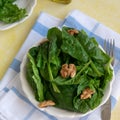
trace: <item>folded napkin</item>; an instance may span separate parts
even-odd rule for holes
[[[119,88],[120,83],[119,79],[120,79],[120,52],[119,54],[120,48],[120,35],[104,25],[92,18],[77,10],[73,10],[75,11],[72,11],[66,16],[64,20],[61,20],[44,12],[41,12],[40,15],[37,20],[29,34],[21,48],[11,64],[2,80],[0,82],[0,120],[70,120],[70,118],[59,118],[55,116],[53,116],[45,112],[36,109],[26,97],[23,92],[22,89],[19,76],[20,69],[20,65],[24,55],[31,46],[42,39],[42,38],[46,37],[48,29],[55,26],[61,27],[64,25],[78,29],[84,29],[87,33],[88,35],[92,37],[93,36],[97,39],[101,46],[103,46],[104,40],[105,39],[111,38],[115,39],[115,43],[117,43],[115,47],[115,63],[114,67],[115,75],[115,79],[113,84],[111,96],[112,104],[112,108],[114,107],[120,95],[120,86]],[[90,114],[80,118],[71,118],[71,120],[95,120],[93,119],[101,120],[101,107]]]

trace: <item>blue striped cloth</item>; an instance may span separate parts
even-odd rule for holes
[[[73,10],[75,11],[72,11],[66,16],[64,20],[60,20],[60,19],[46,13],[42,12],[41,13],[25,41],[18,53],[11,64],[3,78],[0,82],[0,120],[70,120],[70,118],[59,118],[55,116],[53,116],[45,112],[39,110],[35,108],[33,104],[26,98],[22,89],[19,76],[20,69],[20,65],[24,55],[31,46],[36,43],[42,39],[46,37],[48,29],[55,26],[61,27],[64,25],[78,29],[84,29],[87,33],[88,35],[92,37],[92,36],[96,38],[102,47],[105,40],[103,39],[114,38],[116,43],[117,43],[115,47],[115,63],[114,67],[115,75],[115,80],[112,87],[111,99],[112,101],[112,108],[114,107],[120,95],[120,80],[119,82],[120,76],[120,52],[119,54],[120,48],[120,35],[104,25],[92,18],[77,10]],[[71,120],[95,120],[93,119],[101,120],[101,108],[99,108],[92,113],[83,117],[79,118],[71,118]]]

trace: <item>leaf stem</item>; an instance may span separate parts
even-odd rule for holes
[[[102,75],[97,69],[95,65],[94,65],[92,61],[91,62],[91,66],[95,72],[96,72],[99,77]]]
[[[80,71],[79,74],[81,74],[81,72],[85,70],[89,65],[90,64],[92,63],[91,59]]]
[[[50,81],[52,82],[54,78],[53,77],[52,72],[50,66],[50,65],[51,64],[47,63],[49,75]],[[55,92],[60,93],[60,91],[55,83],[52,83],[53,88]]]

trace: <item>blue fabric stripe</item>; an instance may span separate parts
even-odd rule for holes
[[[35,108],[33,108],[23,120],[29,120],[29,119],[33,114],[35,112]]]
[[[98,21],[98,24],[97,22],[91,31],[90,36],[92,36],[92,35],[96,30],[100,24]]]
[[[93,31],[90,31],[77,21],[76,20],[76,19],[71,16],[68,16],[68,17],[64,23],[64,25],[74,28],[78,29],[82,30],[81,29],[85,30],[86,33],[91,37],[95,37],[99,44],[103,47],[104,45],[104,39],[92,32],[96,32],[95,31],[100,24],[101,23],[96,23],[96,24],[92,30]],[[116,47],[115,48],[115,58],[119,60],[120,60],[120,53],[119,55],[120,48]]]
[[[34,107],[23,120],[29,120],[31,116],[32,116],[36,109]],[[39,109],[37,110],[43,113],[43,114],[47,116],[50,120],[57,120],[57,118],[53,117],[55,116],[50,115],[47,113],[43,111],[40,111]]]
[[[79,30],[84,29],[89,36],[90,32],[89,30],[88,30],[82,25],[78,22],[76,21],[77,20],[72,17],[70,16],[69,15],[64,23],[64,25],[69,26],[69,27],[79,29]]]
[[[4,88],[3,89],[4,92],[8,92],[10,90],[6,87]]]
[[[20,61],[15,58],[11,64],[10,67],[11,68],[17,72],[21,71],[20,70],[20,67],[21,61]]]
[[[22,95],[21,94],[15,87],[10,88],[12,89],[12,90],[17,96],[30,105],[34,108],[36,108],[27,98]],[[50,115],[47,113],[38,109],[38,110],[44,114],[49,118],[52,120],[57,120],[57,118],[53,117],[55,116]],[[28,116],[29,118],[29,115]]]
[[[12,87],[11,90],[20,98],[27,103],[35,108],[31,102],[25,97],[14,87]]]
[[[113,96],[109,97],[111,98],[111,108],[112,110],[115,106],[117,102],[117,101]]]
[[[58,120],[56,117],[49,114],[43,111],[40,111],[41,110],[37,109],[44,114],[51,120]]]
[[[66,17],[58,26],[58,28],[62,28],[66,20]]]
[[[115,74],[120,70],[120,61],[118,64],[114,66],[114,70]]]
[[[79,120],[87,120],[89,117],[89,115],[87,115],[85,116],[80,118]]]
[[[38,22],[37,21],[33,27],[33,30],[42,35],[42,36],[46,36],[47,34],[48,28],[40,23]]]

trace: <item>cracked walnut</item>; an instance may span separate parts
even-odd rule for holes
[[[51,100],[46,100],[42,102],[40,102],[38,106],[41,108],[43,108],[49,106],[54,106],[55,104],[56,103]]]
[[[78,34],[80,32],[78,30],[74,29],[69,29],[67,32],[71,35]]]
[[[76,68],[74,64],[64,64],[63,63],[62,68],[60,72],[62,77],[65,78],[69,77],[69,75],[72,79],[76,74]]]
[[[84,99],[91,98],[91,95],[94,94],[94,91],[89,88],[86,88],[86,90],[85,88],[80,96],[81,99]]]

